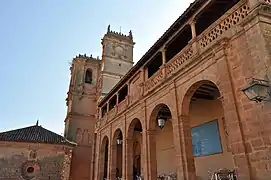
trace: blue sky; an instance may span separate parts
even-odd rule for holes
[[[188,7],[192,0],[171,0],[170,2],[165,0],[139,0],[135,1],[113,0],[23,0],[2,0],[0,3],[0,59],[1,63],[0,70],[0,81],[1,85],[0,92],[1,96],[0,107],[0,131],[13,129],[35,124],[38,118],[41,125],[60,134],[64,128],[64,122],[66,111],[65,99],[69,83],[69,63],[75,55],[82,53],[92,54],[95,56],[101,56],[101,38],[106,31],[108,24],[111,24],[111,29],[118,31],[121,29],[122,33],[127,33],[132,29],[136,44],[134,50],[134,61],[137,61],[148,49],[181,14]]]

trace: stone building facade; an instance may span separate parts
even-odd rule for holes
[[[94,153],[96,147],[95,144],[96,142],[94,138],[96,136],[95,131],[95,124],[98,118],[98,113],[97,104],[119,81],[133,66],[133,48],[134,44],[131,30],[128,35],[125,35],[111,30],[109,25],[107,31],[102,40],[102,58],[95,58],[91,56],[89,57],[85,55],[79,55],[74,58],[70,69],[71,73],[70,84],[66,103],[68,107],[67,114],[65,121],[65,131],[64,136],[71,141],[76,142],[77,146],[73,150],[71,169],[71,179],[76,180],[87,180],[95,178],[93,172],[95,162]]]
[[[68,111],[66,121],[65,136],[79,145],[74,148],[71,169],[71,180],[91,179],[96,180],[121,178],[127,180],[133,179],[138,174],[149,180],[155,180],[161,176],[174,176],[179,180],[207,180],[212,173],[222,168],[234,172],[238,180],[266,180],[271,178],[271,106],[270,99],[257,103],[249,99],[242,90],[248,87],[251,79],[260,79],[271,82],[271,0],[249,0],[207,1],[195,0],[190,6],[169,28],[133,67],[133,34],[125,35],[113,32],[109,28],[102,41],[103,49],[102,60],[82,55],[74,58],[71,69],[71,81],[67,99]]]
[[[61,136],[41,127],[41,126],[37,125],[14,130],[0,133],[0,180],[48,180],[65,180],[69,179],[70,175],[70,166],[71,162],[72,150],[76,144],[71,142],[70,142]]]

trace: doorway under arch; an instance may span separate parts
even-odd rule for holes
[[[102,141],[100,155],[100,177],[104,178],[102,179],[107,179],[108,177],[108,152],[109,140],[107,136],[105,136]]]
[[[123,135],[121,130],[119,129],[117,129],[114,134],[113,138],[112,147],[112,166],[111,179],[115,179],[122,178],[123,176]]]
[[[127,157],[128,158],[127,165],[128,169],[127,170],[127,179],[130,180],[130,179],[134,180],[138,177],[142,175],[142,157],[141,159],[142,151],[142,125],[139,119],[134,119],[130,124],[128,130],[128,135],[127,140],[128,138]]]

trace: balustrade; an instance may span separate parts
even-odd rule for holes
[[[246,1],[240,1],[220,18],[204,31],[201,35],[197,37],[195,42],[192,42],[198,44],[200,52],[202,52],[214,42],[224,35],[227,31],[231,29],[239,23],[243,19],[248,15],[249,11],[249,7]],[[152,76],[143,83],[144,93],[146,93],[157,86],[159,84],[165,79],[173,75],[174,73],[183,68],[184,65],[197,53],[193,51],[193,49],[191,42],[182,50],[176,55]],[[127,98],[121,102],[113,109],[110,112],[106,113],[109,116],[105,119],[111,119],[119,113],[123,112],[128,106],[128,96]],[[271,0],[264,0],[264,3],[271,4]],[[104,116],[101,120],[106,118]]]
[[[128,98],[127,96],[124,100],[117,105],[118,107],[118,113],[119,113],[125,110],[128,105]]]
[[[181,66],[190,59],[193,55],[193,49],[191,45],[189,45],[186,47],[171,59],[166,65],[166,70],[167,76],[169,76],[173,73],[177,71],[176,70],[180,69]]]
[[[244,1],[240,1],[240,3],[236,4],[233,8],[226,13],[220,18],[215,22],[201,34],[198,38],[199,39],[198,41],[201,51],[211,44],[213,42],[223,35],[224,33],[236,25],[243,19],[248,15],[249,11],[249,7]]]
[[[163,70],[161,69],[158,71],[151,77],[146,81],[145,80],[144,87],[144,91],[146,92],[151,89],[153,88],[163,80]]]
[[[110,120],[115,117],[115,116],[117,112],[117,110],[116,105],[114,108],[110,110],[107,114],[108,119]]]

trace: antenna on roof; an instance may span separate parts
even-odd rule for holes
[[[36,125],[37,127],[39,123],[39,119],[37,119]]]
[[[120,27],[120,34],[121,32],[121,25]]]

